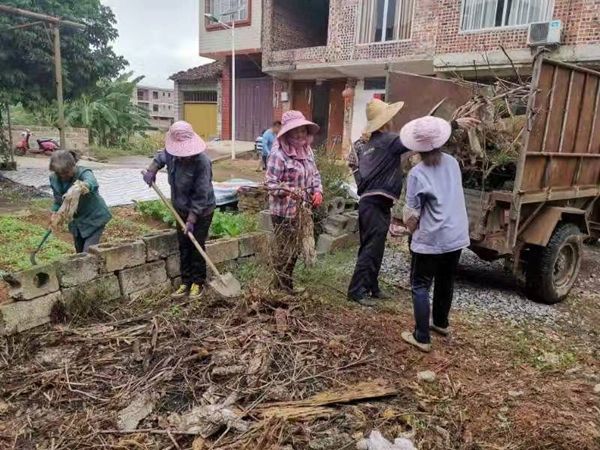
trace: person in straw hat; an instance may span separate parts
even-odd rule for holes
[[[172,124],[166,135],[165,149],[158,152],[142,178],[150,186],[155,183],[157,171],[167,166],[168,179],[171,189],[171,201],[176,211],[186,222],[184,230],[177,226],[182,284],[172,295],[173,298],[182,298],[188,295],[190,299],[197,299],[201,296],[206,279],[206,263],[187,235],[190,231],[204,249],[216,204],[212,181],[212,167],[210,158],[205,154],[206,144],[194,131],[191,125],[183,120]]]
[[[401,129],[400,137],[404,145],[421,156],[421,162],[410,170],[407,181],[406,203],[403,213],[403,221],[412,234],[410,246],[412,255],[411,274],[411,284],[416,326],[413,332],[403,332],[401,336],[406,342],[427,353],[431,350],[430,329],[442,335],[448,335],[448,319],[453,297],[454,278],[462,250],[470,245],[469,228],[460,168],[458,162],[451,156],[440,150],[450,138],[452,131],[449,123],[442,119],[434,117],[424,117],[410,122]],[[435,279],[435,284],[433,300],[432,319],[430,324],[430,308],[429,291]]]
[[[267,163],[266,184],[269,189],[269,206],[274,228],[274,247],[273,264],[275,272],[274,288],[289,293],[295,293],[293,283],[293,273],[300,251],[299,207],[301,198],[316,208],[323,203],[323,192],[320,174],[317,168],[311,146],[315,135],[319,129],[318,125],[306,119],[301,112],[292,110],[285,113],[282,118],[282,126],[278,134]]]
[[[401,155],[410,151],[403,143],[398,134],[392,132],[392,120],[405,104],[401,102],[389,104],[378,99],[374,99],[367,104],[366,113],[368,122],[362,138],[355,145],[356,160],[350,162],[357,184],[359,197],[359,220],[360,246],[354,273],[348,289],[348,299],[359,303],[364,306],[374,306],[377,299],[384,299],[388,297],[380,288],[378,278],[383,258],[386,240],[391,221],[391,210],[394,202],[398,200],[402,189]],[[449,128],[468,128],[476,124],[476,120],[469,118],[463,118],[448,124]]]

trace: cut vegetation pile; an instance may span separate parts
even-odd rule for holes
[[[449,150],[460,162],[463,169],[465,187],[487,190],[512,190],[516,171],[516,164],[521,150],[527,117],[525,113],[531,88],[529,83],[521,80],[517,83],[499,79],[496,83],[455,111],[453,118],[472,117],[481,120],[481,125],[469,132],[461,131],[454,133],[449,144]]]

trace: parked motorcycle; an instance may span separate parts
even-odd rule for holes
[[[50,156],[52,153],[60,148],[58,143],[56,140],[49,138],[41,138],[36,140],[38,147],[37,149],[32,149],[29,142],[30,138],[33,134],[29,129],[25,129],[27,130],[21,133],[22,138],[16,146],[15,151],[16,156],[24,156],[28,152],[32,154],[38,154],[42,153],[48,156]]]

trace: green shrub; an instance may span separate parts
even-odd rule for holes
[[[316,163],[320,173],[323,187],[324,195],[325,199],[330,199],[334,197],[342,197],[346,198],[347,194],[341,185],[348,181],[351,175],[348,167],[346,161],[327,151],[326,147],[320,147],[315,150]]]
[[[227,237],[236,237],[242,234],[256,231],[258,226],[256,218],[248,214],[236,214],[218,211],[214,212],[209,235],[214,238]],[[176,223],[175,219],[167,207],[159,200],[136,202],[136,210],[143,215],[163,222],[174,228]]]

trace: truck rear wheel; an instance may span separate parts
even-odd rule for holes
[[[583,252],[581,238],[581,233],[578,227],[572,224],[559,224],[555,230],[546,247],[536,247],[531,249],[527,262],[526,277],[526,288],[528,297],[535,301],[548,304],[554,304],[560,302],[566,297],[576,281],[579,272]]]

